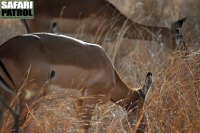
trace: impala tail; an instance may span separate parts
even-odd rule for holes
[[[3,75],[0,75],[0,87],[6,91],[7,92],[12,93],[10,94],[15,94],[15,93],[12,88],[8,85],[2,76]],[[14,86],[14,83],[10,75],[7,70],[3,64],[1,60],[0,60],[1,74],[4,74],[11,82]]]

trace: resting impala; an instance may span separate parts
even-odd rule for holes
[[[83,108],[79,108],[78,117],[83,120],[86,124],[83,128],[87,130],[89,127],[89,121],[92,115],[92,111],[97,103],[105,103],[110,100],[126,108],[127,111],[134,109],[135,107],[142,108],[145,95],[151,85],[152,81],[151,78],[152,74],[148,73],[143,87],[137,90],[136,89],[132,89],[125,84],[120,77],[104,51],[100,46],[88,43],[66,36],[47,33],[39,33],[35,34],[27,34],[15,37],[3,44],[0,48],[0,61],[1,70],[0,68],[1,82],[1,95],[14,92],[17,94],[24,78],[27,74],[27,69],[28,71],[27,82],[30,82],[21,91],[19,98],[22,109],[26,102],[30,106],[30,102],[44,94],[52,93],[48,86],[55,85],[65,88],[71,88],[80,90],[83,98],[80,98],[77,103]],[[10,86],[13,90],[9,89],[8,86]],[[9,101],[11,99],[5,99]],[[3,108],[1,108],[2,112]]]
[[[50,32],[49,28],[50,28],[53,23],[57,23],[57,32],[62,33],[75,33],[79,32],[89,34],[95,36],[94,43],[101,44],[102,40],[107,37],[114,39],[122,28],[123,25],[125,24],[129,27],[124,35],[124,37],[132,39],[146,40],[153,41],[157,41],[162,44],[163,42],[166,47],[174,50],[177,46],[182,45],[183,41],[182,36],[179,30],[182,26],[182,25],[185,20],[185,18],[179,20],[171,24],[170,28],[166,27],[162,27],[148,26],[137,23],[128,18],[123,14],[115,7],[110,3],[105,0],[52,0],[48,2],[40,0],[34,0],[35,8],[35,14],[35,19],[31,20],[26,20],[29,30],[29,32]]]

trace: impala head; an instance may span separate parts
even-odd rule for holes
[[[137,90],[139,97],[139,98],[136,102],[135,100],[136,105],[133,104],[131,108],[132,109],[136,108],[140,110],[142,107],[143,109],[144,100],[145,102],[146,95],[152,84],[152,73],[150,72],[148,72],[146,76],[145,81],[142,87]]]
[[[146,76],[145,81],[142,87],[138,89],[136,89],[136,93],[134,90],[132,94],[131,94],[129,99],[127,99],[127,103],[130,103],[131,100],[133,102],[127,106],[126,109],[129,110],[128,117],[128,119],[133,126],[137,126],[135,124],[138,119],[140,116],[144,103],[145,99],[146,99],[146,95],[152,84],[152,73],[150,72],[148,72]],[[139,131],[140,131],[140,129],[136,129]]]
[[[133,89],[133,90],[129,96],[128,96],[126,100],[128,101],[124,102],[127,104],[125,106],[126,110],[133,112],[137,112],[138,108],[139,110],[143,108],[143,104],[145,100],[146,95],[152,84],[152,73],[150,72],[148,72],[146,76],[145,81],[142,87],[137,89]],[[135,114],[134,117],[136,116]]]
[[[172,23],[171,26],[170,30],[171,30],[170,40],[171,40],[169,48],[171,48],[173,50],[180,50],[184,45],[185,47],[185,43],[183,39],[182,34],[180,31],[181,28],[183,24],[186,20],[186,17],[183,18],[177,21]]]

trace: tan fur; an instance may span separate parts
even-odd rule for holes
[[[105,38],[113,40],[117,37],[124,24],[128,27],[126,33],[125,31],[124,37],[132,39],[147,40],[152,41],[156,41],[160,43],[164,43],[164,47],[165,46],[170,49],[176,49],[177,45],[176,42],[176,38],[173,36],[179,33],[173,33],[174,29],[175,30],[179,31],[182,25],[173,27],[173,22],[171,27],[163,27],[149,26],[140,24],[133,21],[127,17],[122,13],[114,6],[106,0],[68,0],[52,0],[47,2],[40,0],[35,0],[35,19],[31,20],[27,20],[28,26],[30,32],[45,32],[56,31],[59,33],[67,34],[82,33],[95,36],[94,37],[93,43],[103,44],[102,43]],[[57,23],[57,29],[50,30],[50,28],[53,23]]]
[[[89,127],[89,122],[94,108],[97,103],[105,103],[110,100],[125,108],[128,112],[138,106],[140,110],[143,105],[144,98],[137,89],[137,90],[132,89],[124,83],[102,48],[97,45],[84,42],[76,39],[61,35],[42,33],[36,34],[29,34],[16,37],[3,44],[0,48],[0,60],[5,67],[14,83],[10,82],[7,83],[15,87],[16,93],[18,92],[24,78],[26,77],[27,83],[21,91],[19,96],[20,98],[20,104],[24,107],[27,102],[28,106],[34,100],[41,96],[53,91],[47,87],[56,85],[62,88],[68,88],[80,90],[82,95],[77,102],[78,117],[86,124],[83,128],[87,130]],[[6,74],[2,74],[3,78],[7,79]],[[149,86],[145,89],[148,90]]]

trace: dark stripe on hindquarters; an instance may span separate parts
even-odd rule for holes
[[[6,83],[4,79],[0,76],[0,86],[6,91],[10,93],[15,95],[15,93],[11,87]]]
[[[13,80],[12,79],[10,75],[7,70],[3,64],[1,60],[0,61],[0,66],[3,70],[12,83],[13,83],[14,87],[16,87]]]

